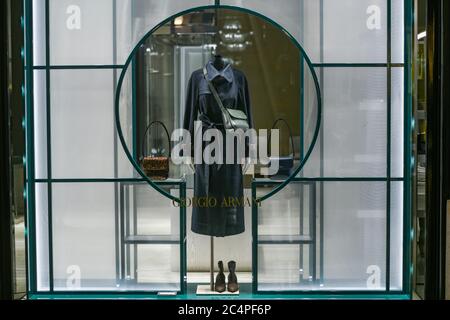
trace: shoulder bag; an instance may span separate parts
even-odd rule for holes
[[[290,176],[292,169],[294,166],[294,159],[295,151],[294,147],[295,147],[291,129],[288,123],[285,119],[281,118],[278,118],[273,124],[271,129],[275,129],[275,128],[279,122],[283,122],[287,128],[289,134],[292,151],[291,155],[285,156],[279,156],[275,159],[279,162],[279,168],[278,172],[274,175],[271,177],[275,178],[286,177]],[[270,146],[270,134],[269,132],[268,146]],[[272,156],[270,161],[274,161],[272,159],[274,159]]]
[[[204,66],[203,71],[205,79],[208,83],[209,88],[215,99],[218,105],[221,110],[224,128],[227,130],[233,130],[240,129],[245,130],[249,129],[249,124],[247,116],[243,111],[236,109],[229,108],[225,108],[213,84],[207,78],[207,70]]]

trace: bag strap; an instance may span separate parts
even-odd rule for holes
[[[212,92],[213,95],[222,112],[223,113],[228,117],[229,117],[228,112],[225,108],[221,100],[217,91],[212,83],[207,77],[208,74],[206,66],[204,68],[203,66],[203,71],[204,77],[207,82],[211,92]]]
[[[291,145],[293,157],[295,158],[295,147],[291,128],[287,121],[283,118],[277,118],[273,124],[271,129],[274,129],[278,123],[279,122],[283,122],[287,128],[289,133]],[[268,141],[270,145],[270,141],[271,135],[269,131],[269,137]]]
[[[144,156],[144,150],[146,140],[145,138],[150,129],[153,125],[158,124],[162,126],[166,134],[168,140],[169,146],[169,158],[171,155],[171,142],[169,133],[166,126],[165,126],[163,122],[156,120],[155,120],[148,125],[144,133],[143,138],[142,147],[141,151],[143,156]]]

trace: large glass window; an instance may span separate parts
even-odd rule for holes
[[[319,103],[311,67],[317,77],[322,109],[319,134],[306,165],[283,190],[259,204],[245,209],[246,233],[215,241],[216,257],[237,260],[243,294],[322,291],[324,292],[410,293],[410,153],[409,129],[410,123],[408,68],[409,47],[405,45],[405,27],[410,21],[411,0],[288,0],[277,6],[270,0],[176,1],[130,0],[35,0],[25,2],[33,11],[33,25],[26,28],[33,36],[32,58],[26,62],[33,72],[27,73],[28,112],[28,180],[30,288],[33,292],[90,291],[175,291],[195,295],[195,284],[209,281],[209,241],[190,232],[190,208],[183,208],[150,186],[130,162],[120,141],[121,137],[137,160],[146,125],[152,120],[164,119],[170,130],[181,126],[183,109],[190,73],[211,58],[210,41],[222,37],[229,59],[250,75],[250,95],[258,127],[269,129],[274,119],[281,115],[292,124],[296,166],[300,163],[313,139]],[[175,197],[192,196],[192,176],[178,168],[171,171],[169,179],[156,183],[164,192]],[[265,195],[277,185],[273,180],[250,174],[245,179],[245,195]],[[243,54],[218,33],[226,28],[235,40],[247,37]],[[118,100],[122,136],[118,136],[115,109]],[[124,76],[118,93],[119,75]],[[141,41],[157,25],[151,36]],[[296,108],[284,107],[295,102]],[[294,38],[289,40],[283,29]],[[287,37],[280,40],[277,33]]]

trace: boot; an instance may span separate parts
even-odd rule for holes
[[[225,277],[223,265],[223,262],[221,261],[218,262],[219,272],[216,277],[215,284],[215,291],[220,293],[225,291],[226,290]]]
[[[239,290],[239,287],[237,277],[235,272],[236,270],[236,262],[234,261],[229,261],[228,264],[229,273],[228,278],[228,291],[233,293]]]

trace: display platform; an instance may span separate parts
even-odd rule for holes
[[[239,294],[239,290],[236,292],[228,292],[230,291],[219,292],[212,290],[211,289],[209,284],[205,284],[207,285],[198,285],[197,288],[196,294],[205,296],[206,295],[225,296],[225,295],[238,296]]]

